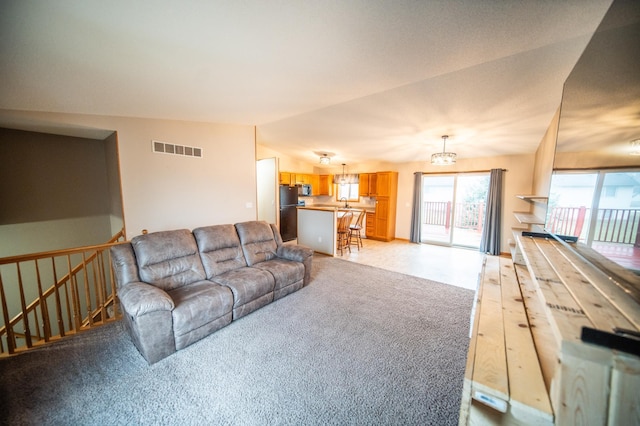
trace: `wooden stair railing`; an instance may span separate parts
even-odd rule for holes
[[[121,315],[119,310],[115,284],[111,263],[109,248],[124,240],[124,230],[121,230],[105,244],[31,254],[4,258],[0,259],[0,309],[3,325],[0,329],[0,355],[13,354],[30,349],[95,326],[119,319]],[[66,274],[58,278],[59,270],[67,270]],[[28,305],[26,300],[33,300]],[[70,266],[74,263],[78,264],[74,267]],[[43,290],[49,282],[49,287]]]

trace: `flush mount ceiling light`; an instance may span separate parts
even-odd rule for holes
[[[443,151],[438,153],[432,154],[431,159],[431,164],[434,165],[443,166],[455,164],[457,156],[456,153],[450,152],[446,152],[446,141],[449,136],[447,135],[442,135],[443,143]]]
[[[323,165],[328,165],[331,163],[331,159],[335,154],[331,152],[318,151],[314,151],[314,155],[315,154],[319,156],[319,163]]]

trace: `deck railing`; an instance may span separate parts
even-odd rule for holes
[[[482,230],[485,206],[484,202],[476,203],[456,203],[455,208],[455,216],[453,220],[453,226],[457,228],[470,229],[474,229],[479,232]],[[428,225],[436,225],[443,226],[448,230],[451,225],[452,202],[423,202],[423,224]]]
[[[111,263],[109,248],[124,239],[124,231],[120,231],[106,244],[10,257],[0,259],[0,306],[1,320],[4,325],[0,329],[0,354],[11,354],[26,350],[86,329],[121,318]]]
[[[640,245],[639,227],[640,223],[640,209],[598,209],[592,238],[593,242],[602,242]],[[553,233],[570,236],[576,236],[583,240],[586,239],[588,224],[591,213],[589,208],[583,207],[554,207],[550,209],[546,227]]]

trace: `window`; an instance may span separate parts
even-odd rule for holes
[[[545,229],[556,234],[578,237],[579,242],[585,244],[609,259],[628,269],[638,270],[638,243],[640,239],[640,171],[628,169],[626,170],[593,170],[588,172],[576,171],[556,171],[552,176]]]
[[[359,201],[359,184],[337,184],[336,201],[341,201],[344,197],[349,201]]]

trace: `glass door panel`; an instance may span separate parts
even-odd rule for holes
[[[451,231],[453,208],[455,176],[428,176],[423,176],[422,211],[422,230],[421,241],[428,242],[451,245]]]
[[[486,210],[486,200],[489,184],[489,174],[465,174],[457,176],[455,197],[452,244],[457,246],[461,246],[475,248],[479,248],[480,244]]]

